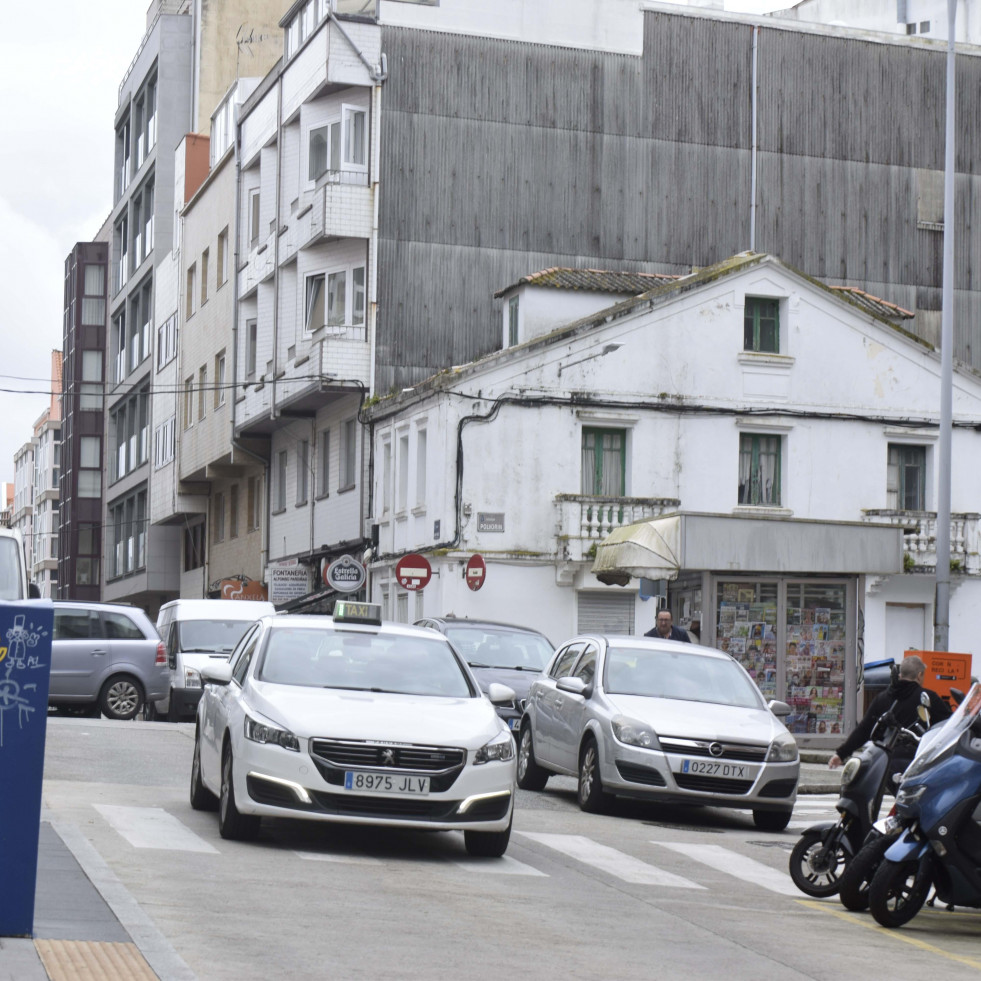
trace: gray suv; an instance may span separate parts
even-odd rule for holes
[[[123,720],[134,718],[146,701],[162,698],[168,692],[169,676],[165,648],[153,624],[142,610],[132,606],[55,600],[49,695],[49,705],[77,714]]]

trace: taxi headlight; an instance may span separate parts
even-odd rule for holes
[[[840,781],[841,787],[846,787],[855,779],[861,766],[862,761],[858,757],[852,756],[846,762],[843,768]]]
[[[200,689],[202,686],[201,676],[198,670],[188,667],[184,668],[184,687],[187,689]]]
[[[770,745],[766,758],[767,762],[794,762],[798,757],[798,751],[796,742],[792,735],[788,732],[784,732],[777,736]]]
[[[656,734],[652,728],[646,724],[623,716],[616,716],[611,721],[612,730],[616,739],[622,743],[647,749],[660,750],[660,745]]]
[[[514,758],[515,753],[514,744],[514,739],[509,730],[502,733],[476,751],[473,764],[478,765],[493,761],[508,761]]]
[[[244,725],[244,733],[246,738],[252,741],[263,744],[276,744],[285,749],[296,752],[300,752],[299,740],[292,732],[269,724],[261,722],[245,714]]]

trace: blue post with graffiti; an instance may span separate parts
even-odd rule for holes
[[[33,930],[43,769],[51,654],[53,607],[49,601],[29,601],[14,603],[0,602],[0,936],[32,936]]]

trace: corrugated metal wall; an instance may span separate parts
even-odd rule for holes
[[[410,383],[443,366],[465,362],[501,346],[500,310],[492,292],[535,270],[557,265],[680,273],[750,247],[753,32],[750,24],[648,11],[645,17],[643,58],[396,28],[383,29],[389,72],[382,99],[381,219],[378,389]],[[922,171],[943,170],[945,61],[943,50],[766,28],[759,33],[757,247],[827,282],[854,284],[910,309],[924,309],[916,325],[932,340],[938,326],[942,234],[919,223]],[[971,240],[981,217],[978,99],[981,58],[958,57],[958,212],[964,222],[957,244],[957,357],[981,367],[981,285],[972,273],[980,244]]]

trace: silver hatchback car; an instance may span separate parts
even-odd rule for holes
[[[673,802],[750,809],[759,829],[777,831],[787,827],[795,800],[800,767],[796,741],[776,715],[791,711],[784,702],[767,703],[748,673],[731,656],[715,649],[645,636],[578,636],[560,647],[543,676],[533,682],[521,724],[518,753],[518,786],[524,789],[541,790],[552,773],[578,775],[578,801],[583,811],[601,811],[614,795]]]
[[[153,624],[141,609],[129,605],[55,600],[48,704],[75,714],[99,716],[103,714],[112,719],[133,719],[147,699],[159,699],[168,692],[169,673],[164,646]]]

